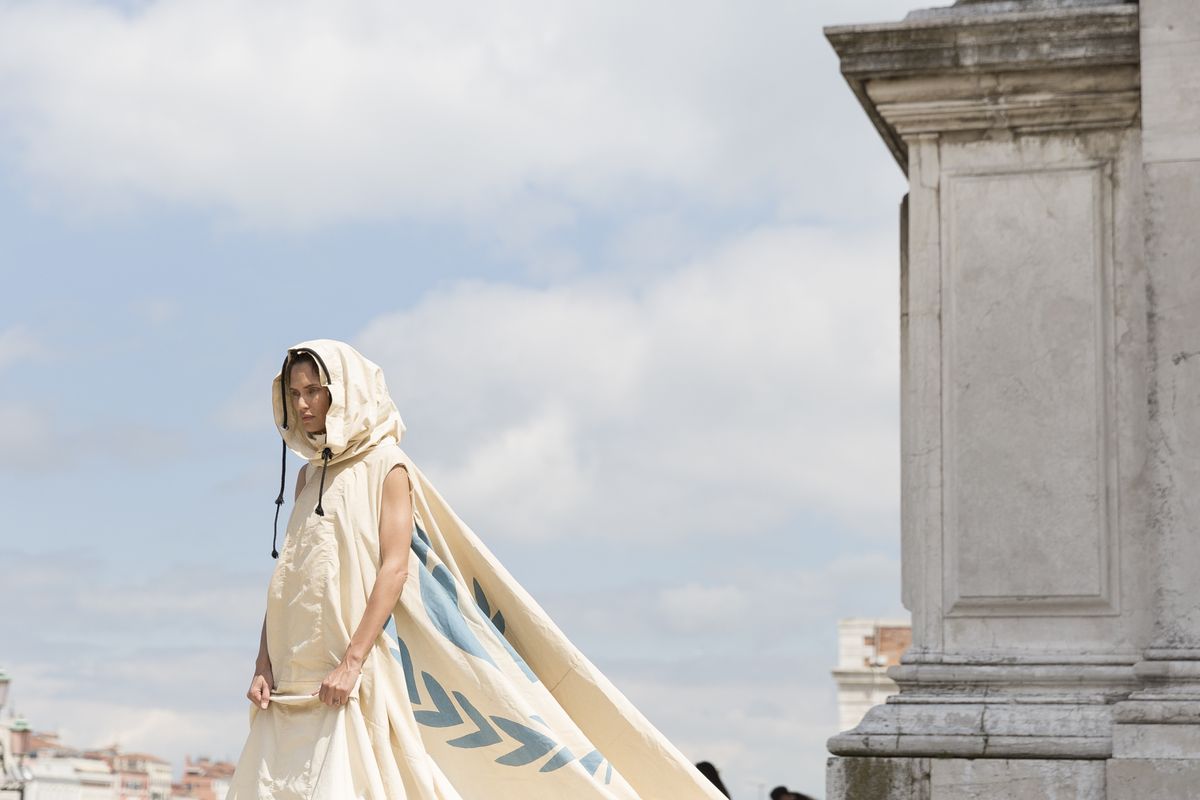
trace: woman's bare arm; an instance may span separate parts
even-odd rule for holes
[[[410,493],[410,479],[405,466],[399,465],[387,475],[384,482],[379,536],[381,564],[364,613],[352,637],[342,662],[328,675],[317,693],[323,702],[332,706],[343,705],[360,672],[366,657],[388,618],[394,610],[408,575],[413,525],[413,512]]]
[[[347,657],[361,664],[397,604],[409,570],[413,521],[408,471],[401,465],[391,471],[384,481],[380,526],[380,541],[381,561],[380,568],[365,611],[347,650]]]

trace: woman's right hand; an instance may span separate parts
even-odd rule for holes
[[[268,707],[271,690],[274,686],[274,679],[270,664],[261,664],[256,666],[256,671],[249,690],[246,695],[249,700],[264,710]]]

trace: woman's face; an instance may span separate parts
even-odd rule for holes
[[[302,426],[307,433],[313,434],[324,433],[326,417],[331,401],[328,389],[322,386],[316,371],[311,363],[305,361],[294,364],[291,368],[289,375],[289,392],[292,398]]]

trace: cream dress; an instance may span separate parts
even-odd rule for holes
[[[332,399],[324,437],[304,434],[276,376],[273,391],[276,421],[287,446],[309,460],[307,480],[293,508],[267,596],[266,634],[276,685],[267,710],[251,705],[249,734],[232,780],[228,800],[258,798],[322,800],[590,800],[722,800],[722,796],[571,643],[451,509],[399,446],[404,427],[386,389],[381,370],[345,343],[315,339],[288,350],[314,353]],[[347,704],[334,710],[311,695],[340,661],[363,614],[380,564],[378,531],[384,478],[398,464],[409,470],[414,518],[409,575],[390,623],[378,635]]]

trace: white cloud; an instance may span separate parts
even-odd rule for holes
[[[268,358],[257,359],[246,377],[237,384],[225,402],[218,407],[210,419],[212,423],[238,433],[253,431],[270,430],[274,424],[270,392],[273,377],[279,372],[283,359],[281,354],[278,359]]]
[[[813,670],[801,662],[748,652],[737,658],[721,658],[710,655],[658,664],[632,662],[616,665],[609,671],[621,690],[691,761],[708,760],[715,763],[734,798],[757,798],[779,783],[819,797],[824,783],[825,741],[838,730],[832,679],[826,670]],[[817,681],[800,679],[804,672],[821,674]]]
[[[577,434],[572,430],[570,417],[560,410],[550,409],[480,441],[469,453],[464,461],[449,470],[444,476],[448,484],[463,488],[479,505],[496,509],[503,514],[510,529],[518,531],[537,531],[549,528],[568,529],[574,515],[591,492],[582,470],[576,446]],[[545,485],[554,487],[551,492],[529,491],[530,485]]]
[[[753,796],[749,785],[759,780],[809,789],[820,786],[826,741],[837,725],[831,669],[836,632],[826,619],[860,610],[852,602],[894,588],[899,570],[896,560],[870,553],[812,566],[783,565],[752,573],[733,572],[725,583],[686,582],[632,592],[588,589],[576,595],[543,595],[546,608],[627,697],[691,759],[715,761],[737,796]],[[25,600],[23,615],[0,621],[0,636],[11,646],[6,667],[13,678],[12,706],[30,719],[38,730],[57,730],[67,744],[86,747],[119,743],[124,749],[147,751],[181,764],[186,754],[236,758],[246,734],[247,707],[244,698],[257,641],[258,621],[245,612],[260,601],[261,577],[212,569],[172,569],[117,579],[99,572],[97,564],[77,555],[28,556],[10,551],[1,553],[17,582],[8,587]],[[740,621],[734,636],[728,625],[707,629],[691,615],[698,609],[726,623],[732,608]]]
[[[0,638],[20,644],[33,641],[70,642],[92,641],[111,647],[225,644],[245,636],[256,651],[259,621],[248,618],[244,609],[261,605],[265,591],[260,577],[199,565],[145,569],[140,561],[135,567],[119,562],[109,566],[98,558],[72,553],[36,555],[9,550],[0,552],[10,570],[5,581],[7,588],[20,598],[29,615],[0,620]],[[46,625],[31,625],[30,620],[40,616]]]
[[[697,204],[776,201],[798,215],[860,208],[863,186],[847,174],[886,163],[884,152],[842,81],[820,25],[858,17],[897,18],[911,4],[900,0],[801,4],[777,0],[752,5],[715,0],[695,3],[520,0],[491,4],[300,0],[159,0],[128,11],[88,2],[11,3],[0,6],[0,121],[16,163],[41,187],[53,187],[73,205],[111,206],[146,199],[216,209],[254,225],[301,227],[353,219],[393,217],[490,219],[490,229],[521,239],[570,219],[574,206],[612,208],[628,205],[642,190],[676,190]],[[864,166],[863,149],[880,159]]]
[[[247,730],[246,692],[258,644],[260,622],[246,608],[262,607],[262,576],[210,566],[157,567],[121,562],[107,565],[76,550],[37,555],[7,549],[0,552],[6,571],[6,590],[20,599],[20,613],[0,617],[0,637],[7,645],[4,665],[12,679],[12,709],[25,715],[37,730],[58,730],[67,745],[92,748],[118,742],[124,749],[150,752],[180,763],[185,753],[235,757]]]
[[[539,601],[585,653],[605,653],[614,658],[623,655],[695,653],[697,647],[731,656],[753,651],[772,654],[824,653],[833,667],[834,620],[845,617],[904,615],[899,599],[900,563],[887,546],[876,546],[849,555],[800,563],[781,558],[780,563],[720,568],[712,564],[695,568],[703,572],[698,578],[680,582],[660,579],[652,583],[623,583],[617,589],[586,586],[572,591],[539,593]]]
[[[757,228],[667,272],[578,278],[541,289],[483,280],[444,285],[412,306],[368,322],[353,343],[383,367],[408,429],[404,445],[451,503],[485,540],[574,541],[616,549],[649,542],[655,559],[686,543],[696,572],[675,580],[668,570],[634,568],[569,592],[539,589],[548,563],[531,559],[529,589],[567,633],[690,758],[714,760],[744,797],[752,780],[819,787],[826,737],[837,731],[832,679],[837,617],[898,612],[899,563],[894,556],[898,503],[897,300],[892,232],[842,237],[794,225]],[[746,541],[815,518],[789,533],[801,541],[792,551],[777,539],[769,543],[785,552],[804,553],[803,536],[851,533],[856,549],[820,543],[823,553],[775,559],[744,550]],[[267,400],[246,398],[258,410]]]
[[[492,535],[532,539],[587,533],[665,539],[779,525],[799,514],[824,514],[869,534],[893,535],[898,504],[897,307],[890,237],[862,237],[850,242],[799,227],[755,230],[702,259],[636,285],[583,279],[543,290],[480,282],[458,284],[429,295],[414,307],[370,322],[355,342],[383,367],[409,430],[405,444],[469,522]]]
[[[186,435],[177,429],[147,425],[136,422],[112,421],[88,427],[80,426],[77,420],[41,407],[35,407],[25,404],[2,404],[0,408],[0,430],[11,458],[0,462],[0,473],[63,471],[90,459],[99,458],[108,463],[142,469],[161,466],[187,457],[190,447]]]
[[[58,441],[54,434],[50,416],[46,411],[25,405],[5,404],[0,406],[0,428],[4,433],[5,446],[11,456],[15,456],[15,464],[10,461],[8,467],[0,466],[0,471],[35,469],[39,470],[49,468],[61,463],[61,453],[50,443]]]
[[[737,569],[707,569],[719,578],[653,586],[622,587],[618,590],[585,588],[566,594],[546,594],[540,598],[548,612],[632,702],[692,760],[710,760],[718,766],[735,797],[756,797],[756,783],[785,784],[819,796],[826,756],[825,743],[838,727],[832,668],[836,665],[836,619],[864,614],[905,616],[899,604],[900,562],[878,550],[866,549],[821,563],[776,563]]]
[[[100,748],[115,744],[127,752],[147,752],[169,760],[177,770],[187,755],[203,755],[235,760],[248,730],[248,704],[241,695],[249,684],[248,672],[245,687],[228,686],[225,698],[207,687],[187,682],[187,678],[204,676],[194,669],[174,674],[173,681],[153,680],[165,670],[181,666],[146,654],[138,654],[147,659],[140,673],[115,678],[111,675],[90,676],[85,688],[73,683],[71,689],[83,689],[70,698],[55,694],[64,682],[44,679],[41,670],[44,665],[27,662],[9,665],[19,711],[31,720],[36,730],[58,733],[64,745],[81,748]],[[229,673],[229,654],[221,653],[224,662],[203,658],[207,668]]]
[[[865,535],[894,536],[898,485],[895,236],[852,233],[842,238],[770,220],[853,215],[871,192],[898,197],[901,178],[838,75],[820,23],[900,17],[909,0],[670,3],[522,0],[502,4],[157,0],[128,11],[72,0],[0,4],[0,142],[34,192],[79,209],[167,202],[213,210],[246,225],[300,228],[368,218],[410,217],[477,224],[559,284],[544,289],[481,281],[446,286],[412,306],[366,324],[356,342],[384,367],[409,429],[406,445],[464,517],[487,538],[683,541],[789,525],[799,514],[821,515]],[[579,598],[538,597],[590,655],[692,649],[717,627],[718,645],[749,653],[712,673],[709,650],[654,668],[608,661],[604,669],[690,757],[737,765],[735,794],[748,797],[747,776],[792,783],[776,770],[805,753],[803,787],[818,786],[824,740],[835,721],[829,675],[837,613],[877,613],[879,595],[893,596],[899,568],[890,557],[867,553],[816,567],[748,569]],[[246,730],[240,660],[253,657],[258,623],[237,610],[261,603],[261,580],[215,573],[137,570],[127,582],[97,581],[95,568],[48,559],[16,568],[31,612],[5,629],[19,657],[8,663],[23,710],[80,744],[120,743],[176,758],[188,751],[234,756]],[[598,249],[625,273],[575,278],[581,254],[547,239],[545,231],[573,226],[589,210],[620,220]],[[698,255],[697,218],[734,202],[753,209],[761,227]],[[271,425],[264,380],[278,362],[264,365],[216,417],[233,427]],[[19,453],[42,446],[57,428],[38,408],[5,406],[0,421]],[[159,432],[146,428],[73,443],[92,453],[118,439],[161,453]],[[28,334],[0,333],[0,368],[30,355]],[[154,300],[139,307],[150,322],[170,321],[175,309]],[[642,196],[673,198],[646,214]]]
[[[153,327],[160,327],[178,318],[182,310],[180,302],[176,298],[160,297],[148,297],[130,302],[130,309],[133,313]]]
[[[671,627],[686,632],[703,632],[711,634],[726,630],[742,620],[748,606],[748,599],[739,587],[730,585],[715,586],[690,583],[683,586],[663,588],[658,594],[658,611]]]
[[[19,361],[40,357],[46,354],[46,347],[23,326],[19,325],[0,331],[0,370]]]

